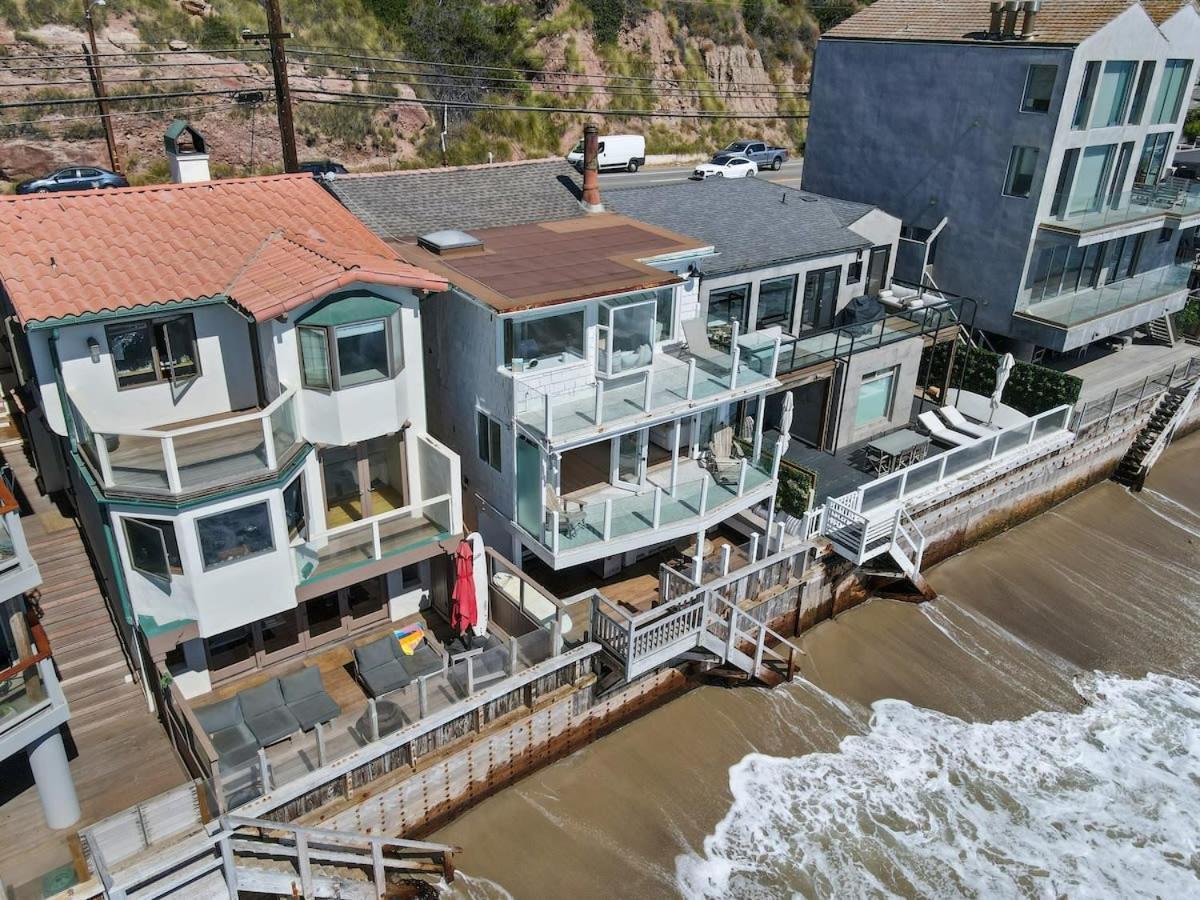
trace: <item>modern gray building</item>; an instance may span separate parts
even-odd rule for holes
[[[1200,11],[1191,0],[1044,0],[1037,2],[970,0],[880,0],[823,35],[815,57],[804,188],[879,206],[904,222],[895,276],[977,299],[976,324],[1025,359],[1041,350],[1066,351],[1155,322],[1185,305],[1194,229],[1200,221],[1200,188],[1169,176],[1200,57]]]

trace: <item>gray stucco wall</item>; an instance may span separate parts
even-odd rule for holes
[[[850,356],[841,374],[843,389],[841,393],[836,429],[836,447],[843,447],[851,443],[864,440],[906,426],[911,414],[913,395],[919,372],[923,341],[918,337]],[[898,368],[890,414],[887,418],[856,425],[855,418],[864,375],[889,368]]]
[[[933,229],[944,216],[950,219],[939,241],[933,276],[939,288],[978,299],[977,326],[996,331],[1006,331],[1023,272],[1061,101],[1061,91],[1071,63],[1071,51],[1013,44],[978,46],[824,40],[817,45],[803,183],[805,189],[880,206],[907,224]],[[1059,67],[1055,98],[1047,115],[1019,112],[1029,64],[1053,64]],[[1001,193],[1013,145],[1042,146],[1029,198],[1006,197]]]

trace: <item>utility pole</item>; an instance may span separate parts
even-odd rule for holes
[[[280,131],[284,168],[286,172],[294,173],[299,171],[286,58],[284,41],[292,37],[292,33],[283,31],[279,0],[264,0],[267,16],[268,32],[258,34],[242,31],[242,39],[248,41],[268,40],[270,47],[270,56],[274,79],[278,122]]]
[[[111,170],[117,173],[121,172],[120,161],[117,152],[115,138],[108,104],[106,91],[101,70],[92,12],[93,8],[106,6],[106,0],[83,0],[90,47],[83,46],[84,55],[88,65],[93,92],[95,96],[103,127]]]

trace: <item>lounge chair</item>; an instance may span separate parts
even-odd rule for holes
[[[986,426],[969,421],[955,406],[944,406],[938,408],[937,412],[943,417],[952,429],[978,438],[990,437],[995,434],[995,430]]]
[[[700,360],[715,364],[726,370],[730,368],[730,355],[712,347],[709,341],[707,324],[703,319],[697,318],[681,322],[682,328],[689,353]]]
[[[925,411],[918,416],[918,420],[923,427],[935,441],[952,446],[963,446],[973,443],[976,438],[948,429],[934,411]]]
[[[739,480],[743,453],[734,440],[734,432],[731,425],[724,425],[714,431],[708,447],[703,454],[701,462],[719,484],[726,485],[737,485]]]
[[[302,730],[309,731],[319,723],[323,724],[336,718],[341,714],[341,708],[330,696],[325,689],[319,670],[313,667],[305,667],[298,671],[280,679],[281,690],[288,708],[298,721]]]
[[[448,677],[451,683],[465,696],[468,692],[468,665],[471,665],[471,674],[476,690],[482,685],[508,676],[509,649],[507,645],[499,640],[496,636],[489,634],[482,645],[460,654],[452,654]]]
[[[422,643],[411,656],[403,653],[398,642],[393,635],[387,635],[354,650],[355,666],[358,678],[370,695],[376,698],[405,687],[415,679],[445,670],[446,662],[440,654],[426,643]]]
[[[194,714],[200,725],[208,735],[218,755],[219,765],[227,769],[237,768],[253,759],[257,754],[261,744],[245,723],[241,706],[236,696],[207,706],[195,709]]]
[[[246,724],[261,745],[265,747],[286,739],[300,729],[300,723],[287,706],[278,679],[272,679],[262,685],[241,691],[237,696]]]

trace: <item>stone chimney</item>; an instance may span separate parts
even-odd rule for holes
[[[591,213],[603,212],[604,208],[601,201],[599,185],[599,164],[598,159],[599,145],[598,130],[596,125],[592,123],[587,123],[584,128],[583,149],[583,187],[581,205],[586,212]]]
[[[169,164],[171,179],[173,183],[186,183],[210,181],[209,158],[203,136],[184,120],[175,120],[164,134],[164,143]]]

